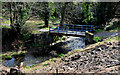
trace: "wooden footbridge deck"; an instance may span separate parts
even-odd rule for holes
[[[59,25],[60,24],[57,24],[53,27],[49,26],[49,33],[55,35],[62,35],[71,36],[84,37],[86,36],[85,32],[88,31],[88,32],[92,32],[93,30],[93,26],[95,25],[80,25],[68,24],[64,24],[64,28],[60,28]]]

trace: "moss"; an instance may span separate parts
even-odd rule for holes
[[[12,59],[12,56],[10,56],[4,55],[6,56],[2,56],[3,61],[4,60],[8,60]]]
[[[27,51],[24,51],[20,52],[9,52],[2,54],[0,54],[0,58],[2,58],[2,61],[7,60],[13,59],[12,58],[12,56],[24,56],[26,52]]]

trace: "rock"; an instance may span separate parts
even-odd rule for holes
[[[106,45],[112,45],[112,43],[110,42]]]
[[[9,72],[5,71],[7,70],[2,70],[0,73],[2,75],[9,75]]]
[[[120,57],[116,58],[120,61]]]
[[[99,48],[95,51],[101,51],[103,49]]]
[[[112,49],[116,49],[117,48],[113,46]]]
[[[51,50],[50,55],[57,57],[58,55],[56,51],[52,51]]]
[[[73,61],[79,59],[81,56],[78,54],[73,57],[71,57],[71,61]]]
[[[25,74],[21,72],[21,71],[17,69],[11,68],[10,71],[10,75],[25,75]]]

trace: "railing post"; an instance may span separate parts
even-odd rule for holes
[[[81,24],[81,29],[83,32],[83,26]]]
[[[74,30],[74,23],[73,25],[73,32]]]
[[[59,24],[57,24],[58,30],[58,34],[59,32]]]
[[[76,30],[76,36],[77,34],[77,28]]]
[[[92,24],[91,26],[90,33],[92,30]]]
[[[87,32],[87,27],[89,27],[87,24],[86,29]]]

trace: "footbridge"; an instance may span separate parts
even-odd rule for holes
[[[64,25],[61,29],[60,26],[58,23],[56,24],[52,27],[53,26],[49,26],[49,33],[53,35],[59,35],[72,36],[82,37],[86,37],[86,32],[92,35],[94,35],[90,32],[92,32],[94,28],[93,29],[94,25],[82,25],[68,24],[64,24]]]

